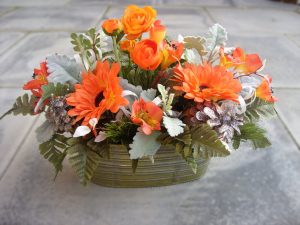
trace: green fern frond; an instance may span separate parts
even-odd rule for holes
[[[29,96],[27,93],[22,96],[20,96],[18,97],[13,105],[14,106],[0,117],[0,120],[4,118],[5,116],[10,114],[12,113],[15,115],[20,115],[18,114],[27,115],[34,115],[34,105],[36,101],[36,97],[33,95]]]
[[[260,148],[264,148],[270,146],[271,144],[267,137],[265,135],[266,131],[255,124],[253,123],[247,123],[240,127],[241,135],[235,135],[233,141],[233,145],[234,149],[238,149],[240,145],[241,142],[249,141],[251,142],[254,149]]]
[[[277,113],[274,107],[274,104],[272,103],[267,102],[258,98],[256,98],[256,99],[252,104],[247,107],[247,111],[245,113],[245,118],[247,122],[253,122],[257,121],[261,118],[266,118],[271,117],[276,115]]]
[[[220,141],[217,134],[209,125],[205,124],[201,124],[201,125],[196,126],[191,129],[192,141],[192,147],[194,151],[194,155],[199,155],[199,157],[209,159],[207,158],[216,157],[224,157],[229,155],[230,153],[227,149],[225,145]]]
[[[93,175],[99,164],[101,159],[100,155],[90,149],[87,145],[80,143],[78,143],[68,148],[67,153],[69,156],[69,161],[79,178],[81,183],[86,186],[90,181],[93,176]]]
[[[55,175],[54,179],[57,177],[58,173],[62,171],[63,165],[62,167],[63,160],[64,160],[67,153],[66,151],[67,149],[66,140],[67,138],[62,135],[55,134],[50,140],[43,143],[39,145],[40,154],[46,159],[54,166],[55,170]]]

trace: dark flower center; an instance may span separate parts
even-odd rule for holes
[[[207,88],[209,87],[205,85],[201,85],[199,88],[201,89],[199,90],[202,90]]]
[[[104,99],[103,92],[101,92],[96,96],[95,101],[95,106],[98,107],[100,102]]]

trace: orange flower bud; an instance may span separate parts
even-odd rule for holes
[[[257,87],[256,92],[256,96],[259,98],[264,100],[268,102],[273,102],[277,101],[277,98],[272,95],[272,91],[270,85],[272,81],[272,78],[269,76],[267,76],[266,79],[263,80],[259,87]]]
[[[126,51],[130,53],[134,48],[135,46],[135,40],[122,40],[124,41],[120,41],[120,48],[122,51]]]
[[[162,53],[158,45],[155,41],[148,39],[144,39],[135,45],[133,51],[131,51],[130,55],[135,64],[136,64],[141,68],[147,70],[155,70],[159,66],[162,61]]]
[[[166,31],[166,27],[162,25],[161,26],[161,22],[160,20],[156,20],[150,30],[150,39],[156,41],[157,43],[161,43],[165,37]]]
[[[129,5],[125,10],[124,15],[122,19],[122,21],[124,28],[124,33],[127,34],[127,39],[133,40],[139,38],[142,34],[143,33],[149,31],[150,28],[153,24],[155,20],[156,16],[156,10],[149,6],[145,6],[144,8],[141,8],[135,5]]]
[[[103,30],[106,34],[111,36],[116,35],[116,34],[121,32],[123,30],[123,26],[120,20],[118,19],[107,19],[109,20],[105,20],[102,25]]]
[[[177,61],[180,61],[182,55],[184,50],[184,46],[183,43],[180,43],[176,41],[172,41],[171,43],[164,43],[163,58],[162,65],[161,63],[161,68],[164,69],[168,68],[169,66]]]

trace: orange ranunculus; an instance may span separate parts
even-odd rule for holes
[[[147,135],[151,134],[153,130],[159,130],[161,129],[160,125],[161,119],[162,121],[163,112],[161,108],[156,105],[152,102],[145,102],[141,97],[139,100],[135,100],[135,101],[132,106],[132,111],[131,120],[136,124],[141,125],[141,128],[143,132]]]
[[[129,53],[134,49],[136,41],[135,43],[135,40],[124,40],[119,42],[120,45],[120,49],[123,51],[129,52]]]
[[[259,98],[269,102],[273,102],[277,101],[277,98],[272,95],[272,90],[270,86],[271,81],[272,83],[272,79],[269,75],[266,79],[263,80],[259,87],[257,87],[256,92],[256,96]]]
[[[250,74],[255,72],[260,68],[263,66],[262,62],[260,58],[257,54],[245,54],[243,49],[241,48],[237,48],[233,51],[231,55],[225,55],[224,52],[223,48],[221,48],[220,53],[221,54],[220,59],[220,64],[228,69],[232,68],[233,69],[237,72],[245,73],[246,74]]]
[[[42,62],[41,64],[40,62],[40,69],[35,68],[34,71],[33,78],[35,78],[31,80],[25,84],[24,83],[23,89],[26,90],[31,90],[32,94],[37,97],[39,98],[42,96],[43,92],[41,88],[44,85],[48,84],[47,76],[49,75],[47,71],[47,67],[46,62]]]
[[[166,27],[162,25],[160,20],[156,20],[154,23],[154,24],[150,29],[149,33],[150,35],[150,39],[156,41],[157,43],[161,43],[165,37],[166,33]]]
[[[120,20],[118,19],[107,19],[109,20],[105,20],[102,25],[103,30],[106,34],[111,36],[114,35],[115,35],[123,30],[123,26]]]
[[[141,68],[147,70],[154,70],[159,66],[162,61],[162,53],[160,48],[159,47],[158,43],[152,40],[148,39],[144,39],[135,45],[133,51],[131,51],[130,55],[135,64],[136,64]]]
[[[75,92],[70,94],[67,99],[67,103],[75,108],[68,111],[68,115],[72,116],[76,116],[75,122],[79,121],[83,118],[82,125],[88,125],[90,119],[95,118],[98,120],[105,111],[109,110],[114,113],[118,111],[120,107],[128,104],[128,102],[122,95],[123,90],[120,85],[118,75],[120,68],[119,64],[114,63],[110,66],[108,61],[103,62],[98,61],[95,69],[93,72],[83,73],[82,84],[75,84]]]
[[[149,31],[150,28],[153,24],[155,20],[156,16],[156,10],[149,6],[144,6],[146,7],[141,8],[135,5],[131,5],[126,8],[123,16],[122,21],[124,28],[124,33],[127,34],[127,39],[133,40],[139,38],[142,34],[143,33]]]
[[[174,69],[174,81],[180,85],[172,87],[176,90],[181,91],[185,93],[184,97],[188,99],[192,99],[196,102],[210,101],[229,100],[233,101],[238,102],[238,93],[242,90],[242,86],[238,80],[233,78],[233,74],[231,72],[227,71],[225,67],[219,66],[214,67],[209,64],[206,64],[197,66],[193,64],[186,63],[183,68],[179,63]]]
[[[165,42],[164,44],[163,51],[163,60],[161,66],[162,69],[166,69],[168,67],[173,63],[177,61],[180,61],[180,59],[182,55],[184,50],[184,46],[183,43],[180,43],[176,41],[172,41],[169,43]]]

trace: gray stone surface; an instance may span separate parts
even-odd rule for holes
[[[1,17],[0,22],[0,30],[11,30],[32,31],[55,30],[74,31],[84,30],[88,27],[95,26],[103,14],[107,7],[92,7],[88,5],[82,5],[80,6],[49,7],[48,7],[46,11],[44,7],[30,7],[20,8],[12,12]]]
[[[293,11],[289,11],[278,9],[273,9],[271,8],[267,10],[264,8],[247,8],[243,9],[231,8],[208,8],[208,10],[216,22],[220,23],[227,28],[229,33],[234,34],[246,33],[250,34],[269,33],[279,34],[288,33],[294,34],[299,33],[300,21],[300,14]]]
[[[287,35],[288,38],[293,41],[300,47],[300,34],[298,35]]]
[[[18,32],[9,32],[11,33],[4,32],[0,32],[0,55],[10,50],[13,46],[20,38],[24,36],[24,33]]]
[[[250,8],[276,8],[281,10],[285,9],[286,10],[295,10],[297,6],[294,4],[287,4],[282,1],[263,0],[250,0],[252,1],[246,0],[232,0],[233,5],[237,7]]]
[[[25,117],[21,115],[17,117],[10,115],[1,120],[0,121],[0,156],[1,154],[0,161],[0,179],[12,160],[18,150],[19,147],[22,143],[28,134],[36,118],[35,117],[27,116]],[[2,115],[11,108],[17,97],[23,94],[23,91],[19,89],[10,89],[0,88],[0,115]],[[0,222],[1,225],[1,219]]]
[[[20,87],[31,77],[32,71],[47,55],[55,52],[68,54],[72,53],[69,35],[70,31],[85,30],[94,25],[100,25],[102,14],[108,9],[105,18],[121,16],[124,6],[129,3],[156,5],[160,19],[167,27],[169,35],[176,37],[180,33],[187,35],[203,34],[213,22],[218,22],[227,28],[229,35],[229,45],[234,44],[243,47],[250,53],[258,53],[267,60],[266,72],[273,76],[273,83],[277,88],[274,93],[279,99],[277,107],[280,117],[265,124],[274,146],[265,150],[251,151],[248,145],[226,158],[212,160],[209,171],[202,180],[175,186],[159,188],[131,189],[116,189],[100,187],[92,184],[87,187],[80,186],[77,178],[66,160],[63,173],[59,175],[55,183],[51,179],[54,173],[50,164],[39,155],[37,142],[33,131],[43,119],[36,120],[32,117],[10,117],[0,121],[0,225],[58,225],[65,224],[82,225],[89,224],[112,225],[146,225],[150,224],[175,225],[300,225],[300,188],[299,115],[300,77],[299,69],[300,55],[300,14],[293,11],[295,6],[263,0],[214,0],[210,1],[141,0],[126,1],[92,0],[0,0],[0,114],[4,113],[22,91],[13,87]]]
[[[17,0],[1,0],[0,5],[1,6],[6,6],[29,7],[43,6],[44,7],[62,5],[64,5],[70,1],[68,0],[53,0],[49,1],[37,0],[21,0],[23,1]]]
[[[55,32],[57,33],[38,33],[30,34],[20,42],[15,45],[10,51],[0,57],[0,86],[9,86],[20,87],[27,81],[32,77],[33,68],[38,67],[40,62],[45,60],[45,57],[50,54],[56,53],[67,54],[72,54],[72,47],[70,42],[69,33]]]
[[[54,174],[50,166],[37,153],[37,145],[33,133],[27,138],[10,168],[0,182],[0,221],[4,224],[20,224],[24,225],[39,224],[51,225],[70,224],[77,225],[81,224],[122,225],[126,224],[135,225],[161,224],[168,225],[205,225],[209,224],[220,225],[226,224],[235,225],[249,224],[284,225],[295,225],[300,223],[300,204],[298,200],[300,196],[299,186],[300,182],[300,153],[278,119],[267,125],[269,131],[277,130],[276,134],[271,132],[273,147],[269,149],[258,151],[252,151],[246,145],[244,149],[233,153],[231,157],[212,160],[210,168],[207,174],[202,180],[175,186],[159,188],[129,189],[115,189],[100,187],[93,184],[83,188],[67,164],[55,183],[49,178]]]
[[[283,121],[287,124],[288,128],[296,140],[299,146],[300,146],[300,128],[299,130],[300,124],[300,104],[299,106],[300,98],[300,89],[275,89],[275,93],[279,100],[277,104],[277,109],[279,114]]]
[[[243,35],[231,35],[229,32],[229,37],[228,46],[239,46],[245,49],[249,53],[258,53],[262,59],[267,59],[267,63],[264,71],[262,72],[269,74],[273,77],[272,85],[275,87],[296,87],[300,88],[300,71],[298,70],[300,58],[300,48],[293,42],[284,36],[271,34],[273,35],[252,34],[250,35],[245,34]]]

